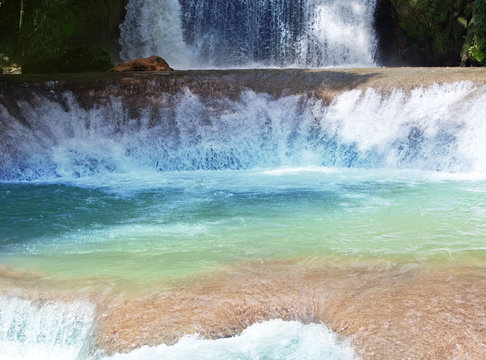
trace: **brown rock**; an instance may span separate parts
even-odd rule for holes
[[[164,59],[158,56],[153,56],[146,58],[140,58],[124,63],[118,65],[113,68],[113,71],[121,72],[134,71],[173,71],[173,70]]]

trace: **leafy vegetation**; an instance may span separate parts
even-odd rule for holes
[[[26,74],[39,73],[57,73],[80,72],[87,72],[106,71],[113,67],[109,54],[107,52],[97,45],[90,45],[71,49],[59,56],[46,57],[28,61],[22,67],[22,72]]]
[[[77,49],[86,49],[93,45],[99,46],[96,52],[101,57],[99,47],[116,56],[118,52],[118,41],[119,31],[118,26],[124,16],[125,0],[1,0],[0,5],[0,53],[10,62],[14,61],[21,64],[30,63],[39,59],[49,60],[66,58],[69,53]],[[3,60],[1,65],[5,67],[7,61]]]
[[[468,45],[467,51],[472,60],[473,61],[481,64],[486,65],[486,0],[475,0],[474,5],[474,17],[472,41],[466,44]]]
[[[481,65],[485,59],[486,41],[486,0],[390,0],[393,6],[401,35],[397,38],[401,43],[400,48],[412,62],[418,65],[458,65],[467,62],[474,65]]]

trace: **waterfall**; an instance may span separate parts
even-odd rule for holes
[[[79,178],[108,173],[124,173],[146,169],[158,171],[245,169],[291,166],[321,166],[328,167],[409,169],[448,172],[485,172],[486,166],[484,159],[486,127],[481,119],[486,111],[486,87],[466,82],[438,85],[407,91],[397,90],[389,93],[374,89],[345,91],[329,103],[312,95],[292,94],[277,96],[242,88],[231,96],[196,93],[184,87],[174,93],[161,91],[161,82],[143,82],[144,95],[140,96],[133,87],[89,106],[83,103],[84,93],[35,91],[27,96],[29,101],[18,99],[9,107],[22,109],[15,114],[0,105],[2,132],[0,136],[0,180],[27,180],[57,178]],[[117,88],[109,85],[110,92]]]
[[[35,302],[18,298],[0,296],[0,354],[1,359],[18,360],[30,359],[49,360],[75,360],[87,350],[87,341],[89,337],[94,316],[94,307],[90,304],[80,302],[68,304],[55,301]]]
[[[279,67],[309,67],[313,68],[329,66],[374,66],[374,54],[376,45],[373,23],[375,0],[298,0],[294,1],[278,0],[130,0],[127,6],[126,20],[121,26],[121,59],[126,60],[156,54],[167,59],[170,64],[177,68]]]

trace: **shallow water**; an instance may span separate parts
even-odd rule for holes
[[[187,359],[193,357],[197,353],[199,359],[219,359],[223,358],[232,359],[303,359],[349,360],[356,359],[354,352],[348,343],[339,340],[336,335],[324,326],[315,324],[309,325],[303,325],[297,322],[286,322],[279,320],[274,320],[268,322],[256,324],[243,331],[241,335],[230,338],[215,340],[206,340],[196,336],[187,336],[183,338],[176,344],[172,346],[161,345],[157,347],[145,347],[123,355],[119,354],[105,358],[106,360],[167,359]]]
[[[52,278],[82,280],[109,279],[139,283],[193,274],[235,262],[300,257],[321,257],[343,255],[424,261],[433,258],[464,261],[471,254],[481,257],[486,255],[485,246],[486,180],[458,180],[431,173],[376,170],[345,170],[322,168],[289,168],[276,170],[226,171],[204,171],[155,174],[143,185],[143,179],[119,175],[123,185],[114,188],[110,183],[115,178],[99,179],[100,185],[77,183],[0,184],[0,205],[5,210],[1,216],[1,263]]]
[[[199,351],[202,357],[327,358],[351,359],[356,354],[364,359],[433,358],[477,358],[486,353],[482,335],[486,313],[486,245],[486,183],[484,153],[485,86],[471,82],[458,82],[415,89],[342,89],[329,101],[304,90],[281,95],[234,87],[231,97],[222,92],[216,96],[182,86],[185,74],[173,92],[159,88],[168,78],[97,87],[99,92],[116,90],[118,95],[90,98],[91,90],[66,91],[58,82],[28,87],[10,85],[18,98],[1,98],[0,176],[0,344],[11,359],[24,359],[37,352],[46,358],[180,358],[188,351]],[[130,84],[144,85],[144,106],[125,102],[139,93]],[[285,76],[309,79],[306,72],[287,72]],[[264,82],[267,72],[259,71],[256,77]],[[221,73],[204,74],[213,80]]]
[[[371,335],[349,325],[339,325],[349,308],[366,308],[367,317],[383,324],[382,310],[374,308],[373,296],[389,292],[406,291],[402,296],[395,295],[382,304],[399,310],[403,299],[411,294],[407,307],[426,306],[418,299],[435,299],[440,305],[444,299],[482,292],[486,277],[478,273],[465,292],[466,279],[454,274],[484,268],[486,255],[485,239],[486,181],[478,174],[470,176],[411,171],[369,170],[318,168],[282,168],[270,170],[170,172],[155,174],[147,178],[124,176],[118,186],[114,186],[116,176],[110,175],[94,184],[93,179],[64,182],[6,183],[0,184],[2,215],[1,261],[6,282],[4,293],[26,298],[39,297],[50,304],[51,308],[35,301],[30,305],[11,297],[4,298],[4,302],[20,302],[22,317],[15,313],[19,309],[0,304],[5,347],[12,359],[27,359],[32,353],[69,358],[113,355],[113,359],[182,359],[195,350],[204,358],[269,358],[349,359],[355,356],[349,345],[343,345],[329,329],[322,325],[263,323],[229,340],[203,340],[235,335],[254,323],[276,318],[304,321],[328,321],[334,329],[355,329],[348,334],[371,339]],[[38,324],[52,328],[50,319],[74,306],[79,312],[84,337],[69,340],[72,320],[62,320],[63,326],[55,333],[36,333]],[[475,294],[465,304],[449,310],[469,313],[474,308],[477,316],[485,315],[484,302]],[[423,266],[441,269],[438,275],[420,276]],[[173,343],[181,336],[200,332],[202,337],[185,337],[174,346],[156,345],[164,342]],[[359,312],[346,315],[356,324],[366,321]],[[79,309],[78,298],[95,305],[98,312],[95,317],[92,305]],[[437,326],[443,326],[444,319],[430,315],[426,318]],[[435,285],[431,289],[417,292],[416,284]],[[397,339],[407,333],[405,327],[394,330]],[[143,345],[151,345],[123,355],[115,355]],[[470,330],[474,334],[478,326],[474,321]],[[464,328],[451,328],[451,336]],[[371,298],[362,297],[363,286]],[[23,290],[9,290],[22,283]],[[402,289],[392,279],[401,279]],[[412,351],[422,351],[419,343]],[[379,330],[372,336],[384,336]],[[91,322],[98,324],[91,332]],[[24,333],[34,332],[24,340]],[[406,286],[410,278],[418,279]]]

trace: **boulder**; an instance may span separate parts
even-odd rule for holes
[[[153,56],[146,58],[140,58],[124,63],[118,65],[113,68],[113,71],[121,72],[134,71],[173,71],[173,70],[164,59],[158,56]]]

